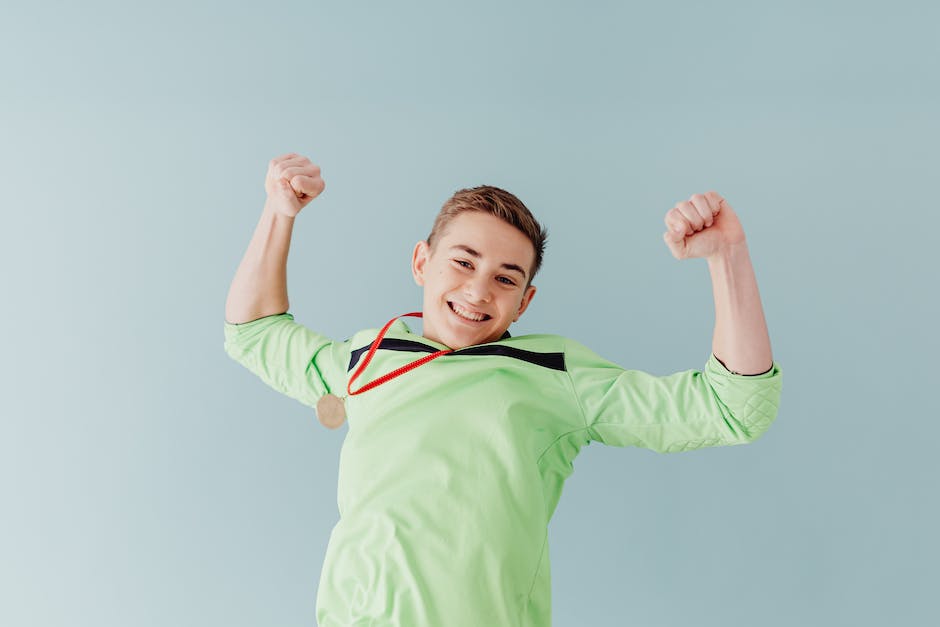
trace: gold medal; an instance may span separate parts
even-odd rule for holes
[[[330,429],[335,429],[341,426],[346,418],[346,414],[343,400],[335,395],[331,394],[326,394],[319,399],[316,406],[316,411],[318,419],[322,425]]]

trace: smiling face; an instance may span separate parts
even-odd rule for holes
[[[523,232],[498,217],[478,211],[465,211],[453,217],[431,251],[426,241],[419,241],[414,249],[412,267],[416,283],[424,287],[423,308],[423,336],[454,349],[498,340],[509,327],[526,309],[536,290],[535,286],[527,286],[535,254],[533,245]]]

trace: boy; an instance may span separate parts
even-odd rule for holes
[[[706,257],[711,274],[717,314],[712,353],[703,371],[690,370],[662,377],[619,367],[573,341],[554,335],[511,336],[507,328],[525,312],[537,289],[531,283],[541,263],[546,234],[521,201],[507,191],[487,186],[460,191],[444,204],[427,241],[417,242],[411,263],[415,280],[423,289],[423,335],[414,335],[402,321],[393,319],[381,330],[363,330],[344,342],[334,342],[294,322],[287,310],[286,263],[294,217],[325,188],[318,167],[294,153],[271,160],[265,184],[268,196],[262,217],[232,284],[226,304],[225,345],[227,353],[282,393],[315,408],[328,426],[337,426],[346,414],[350,425],[341,450],[338,488],[339,520],[331,534],[316,600],[319,627],[370,625],[473,627],[551,625],[547,526],[579,449],[593,440],[616,446],[639,446],[662,452],[750,442],[764,432],[776,415],[783,375],[771,356],[769,338],[741,225],[730,206],[714,192],[695,196],[667,211],[665,243],[676,258]]]

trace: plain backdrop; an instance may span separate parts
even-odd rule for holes
[[[328,534],[337,519],[337,462],[346,429],[326,431],[310,408],[275,392],[223,351],[224,298],[264,205],[264,177],[270,158],[296,151],[319,163],[328,188],[297,218],[288,269],[290,309],[297,321],[339,340],[421,306],[409,269],[410,254],[444,200],[460,187],[489,183],[515,192],[549,228],[549,243],[535,301],[511,332],[566,334],[625,367],[663,375],[704,365],[711,350],[714,310],[706,261],[673,259],[662,240],[665,212],[694,193],[715,189],[732,204],[744,224],[784,388],[777,421],[755,444],[667,455],[595,444],[581,451],[550,527],[554,626],[936,625],[938,502],[937,295],[940,9],[931,2],[463,2],[162,2],[19,3],[4,8],[0,28],[0,159],[3,358],[0,379],[0,623],[5,627],[310,626]]]

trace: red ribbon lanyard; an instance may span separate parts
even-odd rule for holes
[[[351,388],[353,383],[367,367],[390,326],[399,318],[407,316],[418,317],[423,317],[422,312],[413,312],[397,316],[388,321],[378,334],[365,357],[349,380],[346,391],[350,395],[355,395],[365,392],[420,366],[425,364],[443,355],[453,352],[453,349],[440,350],[405,365],[382,376],[364,385],[354,392]]]

